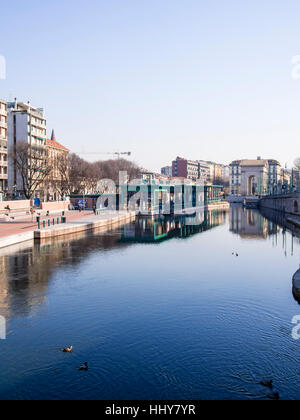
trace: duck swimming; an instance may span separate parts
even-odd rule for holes
[[[77,369],[80,371],[88,371],[89,369],[88,364],[86,361],[83,366],[79,366]]]
[[[62,349],[62,352],[67,353],[72,353],[73,350],[73,346],[69,346],[71,347],[67,347]]]
[[[263,380],[260,382],[260,386],[261,385],[265,387],[270,388],[272,391],[273,387],[274,384],[272,380]]]

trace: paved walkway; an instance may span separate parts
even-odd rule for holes
[[[31,217],[24,217],[24,219],[20,219],[12,221],[0,221],[0,238],[4,238],[8,236],[21,234],[33,231],[32,232],[38,229],[38,225],[36,221],[36,213],[33,218]],[[83,220],[87,217],[91,218],[94,213],[91,211],[84,211],[80,213],[79,211],[69,211],[71,212],[66,212],[67,222],[74,221]],[[46,220],[56,218],[62,214],[53,214],[48,217],[44,216],[41,216],[41,220]]]
[[[26,217],[22,220],[5,222],[0,220],[0,249],[23,242],[35,239],[41,241],[55,238],[61,236],[91,230],[97,228],[104,227],[108,228],[118,223],[125,223],[135,219],[135,212],[106,212],[99,215],[95,216],[93,211],[85,211],[81,212],[75,211],[64,213],[68,221],[64,224],[52,225],[49,227],[38,229],[38,224],[32,220],[32,218]],[[58,214],[53,214],[48,217],[43,216],[40,220],[46,220],[58,217]],[[33,219],[36,220],[36,215]]]

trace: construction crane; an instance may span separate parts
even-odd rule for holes
[[[120,161],[121,156],[123,156],[128,155],[126,156],[131,156],[132,153],[130,152],[75,152],[76,154],[81,155],[111,155],[118,158]]]

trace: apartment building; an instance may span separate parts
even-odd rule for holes
[[[278,183],[283,181],[282,175],[282,171],[281,164],[276,160],[271,160],[268,160],[268,167],[269,165],[268,172],[268,186],[271,190],[271,188],[278,185]]]
[[[185,178],[194,181],[199,181],[204,184],[212,184],[216,181],[229,181],[229,166],[208,161],[200,160],[195,161],[189,160],[182,158],[178,157],[172,164],[172,176]]]
[[[41,108],[35,108],[29,103],[15,102],[10,102],[7,104],[8,114],[8,147],[12,150],[11,157],[9,161],[8,182],[8,189],[12,195],[21,197],[23,193],[22,180],[18,170],[16,160],[13,152],[16,152],[18,144],[22,142],[27,143],[34,152],[33,155],[34,159],[42,161],[46,156],[46,120],[44,116],[44,110]],[[43,185],[40,184],[34,195],[38,198],[43,198],[45,194]],[[37,162],[31,162],[32,166]]]
[[[51,139],[46,139],[47,157],[52,169],[50,174],[46,182],[47,184],[47,200],[53,201],[52,200],[56,201],[64,199],[67,178],[69,149],[60,144],[56,139],[54,131],[52,131]]]
[[[180,177],[185,178],[189,180],[196,181],[199,179],[199,163],[196,161],[187,160],[183,158],[177,157],[175,161],[173,161],[172,166],[172,176],[175,177]]]
[[[6,194],[8,187],[8,151],[7,128],[7,106],[6,101],[0,100],[0,201],[3,200],[5,194]]]
[[[205,161],[199,160],[198,162],[197,160],[199,167],[199,177],[200,181],[204,184],[208,184],[211,183],[211,167],[209,163]]]
[[[168,176],[168,177],[172,177],[173,171],[172,166],[166,166],[162,168],[161,169],[161,175]]]

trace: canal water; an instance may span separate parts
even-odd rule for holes
[[[255,211],[235,207],[228,211],[216,211],[203,214],[198,226],[185,226],[185,220],[160,220],[140,219],[129,225],[107,232],[96,232],[40,246],[23,244],[13,249],[2,250],[0,256],[0,315],[7,319],[7,340],[0,340],[0,399],[20,399],[267,399],[269,391],[258,383],[263,379],[272,379],[282,399],[295,399],[300,397],[300,341],[292,339],[293,317],[300,314],[300,307],[292,292],[292,278],[300,263],[300,251],[298,233],[292,233],[277,214],[263,215]],[[76,367],[87,361],[90,368],[88,372],[79,372]],[[73,354],[62,354],[61,347],[73,345]]]

